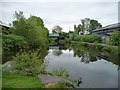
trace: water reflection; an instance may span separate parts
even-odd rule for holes
[[[62,49],[59,45],[59,49],[52,49],[48,50],[50,51],[48,55],[46,57],[46,61],[49,61],[49,63],[47,67],[47,70],[50,72],[56,68],[60,68],[61,67],[65,68],[70,71],[69,72],[70,79],[72,79],[74,81],[79,81],[80,78],[82,78],[82,83],[80,83],[74,82],[75,87],[88,88],[117,88],[118,86],[118,66],[119,64],[117,62],[117,56],[114,56],[117,54],[113,54],[108,52],[97,50],[90,49],[85,47],[74,45],[76,46],[66,46],[65,50],[64,48]],[[55,57],[58,56],[60,57]]]
[[[81,46],[72,46],[73,51],[74,53],[74,57],[76,57],[76,56],[80,58],[81,58],[81,62],[87,63],[94,62],[101,59],[106,59],[104,60],[110,61],[115,64],[120,66],[120,63],[118,61],[118,52],[109,53],[109,52],[98,50],[96,50],[89,48]]]
[[[86,63],[97,61],[97,57],[93,55],[89,55],[91,54],[82,50],[76,49],[78,50],[74,49],[73,48],[74,53],[74,57],[76,57],[76,56],[82,59],[80,61],[85,63],[88,64]]]
[[[68,54],[69,53],[71,52],[69,51],[73,51],[74,58],[75,57],[79,57],[80,58],[80,62],[87,63],[85,64],[92,62],[94,62],[98,60],[104,59],[108,61],[110,61],[115,64],[120,66],[120,64],[118,60],[118,56],[117,52],[111,53],[104,51],[91,49],[86,47],[74,45],[73,46],[67,45],[69,46],[62,45],[60,46],[49,46],[49,50],[52,50],[53,55],[58,56],[62,55],[63,54],[62,50],[67,51],[65,50],[69,50]]]
[[[53,50],[52,53],[53,55],[58,56],[59,56],[63,53],[62,50],[56,49],[57,50]]]
[[[48,50],[47,47],[43,47],[41,48],[33,48],[20,50],[15,51],[17,50],[11,51],[12,50],[7,51],[3,51],[2,54],[2,64],[3,64],[11,60],[13,57],[14,56],[18,53],[20,53],[22,51],[28,51],[26,52],[33,51],[38,51],[38,54],[42,55],[41,56],[41,58],[43,58],[48,54]]]

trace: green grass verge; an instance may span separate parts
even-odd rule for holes
[[[38,78],[34,76],[35,77],[30,76],[16,75],[6,75],[4,76],[3,74],[2,84],[2,88],[43,88],[43,85],[42,84]]]

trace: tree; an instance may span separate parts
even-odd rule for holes
[[[77,25],[79,26],[74,25],[74,30],[75,34],[83,34],[84,32],[83,28],[81,24]]]
[[[86,19],[81,19],[81,22],[84,30],[89,31],[90,22],[90,18],[84,18]]]
[[[24,16],[23,13],[15,13],[15,14],[17,18],[17,20],[13,21],[13,27],[11,28],[14,34],[21,36],[23,36],[27,42],[28,42],[29,46],[36,47],[40,47],[40,46],[42,47],[47,45],[48,41],[48,37],[47,34],[48,36],[48,31],[46,27],[44,27],[44,25],[43,20],[39,17],[35,16],[31,16],[27,19],[22,16]]]
[[[90,21],[90,33],[93,29],[94,30],[101,27],[103,26],[99,23],[98,22],[98,21],[93,19],[91,20]]]
[[[16,10],[15,12],[14,17],[18,22],[21,18],[24,18],[23,12],[21,11],[19,11],[19,14]]]
[[[52,29],[52,33],[61,33],[62,31],[62,27],[61,27],[58,25],[54,26]]]
[[[101,27],[103,26],[96,20],[88,18],[83,18],[85,19],[81,19],[81,24],[77,25],[79,26],[75,25],[74,26],[74,32],[77,34],[85,34],[85,32],[90,33],[91,33],[91,31]]]

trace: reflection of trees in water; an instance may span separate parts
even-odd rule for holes
[[[81,58],[81,62],[87,63],[97,61],[97,57],[96,57],[92,55],[90,55],[90,53],[84,51],[79,49],[73,49],[74,51],[74,57],[79,56],[77,57]]]
[[[6,62],[11,60],[14,55],[15,57],[16,53],[19,53],[20,51],[20,50],[16,51],[15,50],[13,51],[3,51],[2,54],[2,62],[3,64],[6,63]],[[27,50],[22,50],[23,51],[34,51],[32,50],[36,51],[37,49],[38,53],[38,56],[40,54],[42,59],[43,58],[48,54],[48,50],[47,47],[44,47],[39,49],[38,48],[36,49],[32,48],[34,49],[27,49],[29,50],[25,49]]]
[[[53,55],[58,56],[59,56],[63,53],[62,50],[56,49],[57,50],[53,50],[52,53]]]
[[[120,56],[119,56],[117,51],[111,53],[104,50],[103,51],[95,49],[96,50],[92,50],[89,48],[78,46],[74,46],[72,47],[74,52],[74,57],[78,56],[81,60],[83,62],[87,62],[85,61],[89,62],[87,61],[91,62],[95,62],[94,61],[103,59],[111,62],[118,65],[119,67],[120,65],[119,60],[118,60]]]

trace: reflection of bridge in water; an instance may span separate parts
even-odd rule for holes
[[[49,46],[49,49],[59,49],[59,46]]]
[[[51,50],[49,49],[54,50],[56,49],[57,50],[67,50],[67,46],[63,45],[50,45],[48,49]]]

